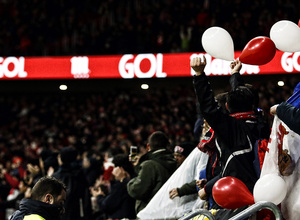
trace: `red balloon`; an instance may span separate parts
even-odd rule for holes
[[[275,55],[276,51],[276,47],[275,44],[270,38],[261,36],[262,37],[258,37],[254,38],[250,41],[249,41],[243,50],[239,58],[239,59],[242,63],[254,65],[263,65],[271,61]]]
[[[212,193],[213,197],[217,204],[224,208],[229,209],[234,209],[239,208],[243,206],[250,205],[254,204],[254,198],[252,194],[248,189],[244,183],[240,180],[234,177],[223,177],[216,182],[213,187]]]

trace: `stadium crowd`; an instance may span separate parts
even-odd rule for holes
[[[10,1],[2,0],[0,4],[0,17],[2,21],[0,25],[0,55],[5,56],[31,56],[72,55],[76,54],[87,55],[162,52],[166,53],[203,51],[201,43],[201,36],[206,29],[213,26],[219,26],[227,30],[232,36],[236,50],[242,50],[251,39],[258,36],[269,36],[270,29],[275,22],[286,19],[297,23],[299,18],[300,2],[290,0],[284,1],[278,0],[274,1],[268,0],[261,1],[255,0],[210,1],[206,0],[201,1],[189,0],[184,1],[172,0],[152,0],[148,1],[134,0],[119,1],[113,0],[62,1],[58,0],[50,1]]]
[[[99,220],[111,218],[110,211],[103,208],[104,199],[111,193],[116,180],[124,187],[123,181],[129,174],[128,167],[121,157],[114,161],[114,156],[122,154],[128,156],[132,145],[137,146],[140,155],[146,154],[148,138],[154,131],[163,131],[170,140],[169,150],[173,152],[174,147],[184,142],[199,143],[199,137],[194,131],[196,122],[199,117],[196,105],[196,99],[191,80],[191,87],[182,86],[137,92],[129,89],[88,93],[43,94],[31,93],[30,95],[17,93],[0,96],[0,220],[6,220],[18,207],[20,200],[27,196],[28,187],[32,187],[41,176],[57,174],[62,165],[56,156],[60,154],[60,160],[65,164],[76,162],[76,169],[82,169],[81,180],[86,179],[90,205],[93,215],[85,218]],[[276,21],[286,19],[297,22],[300,9],[300,2],[288,0],[264,1],[234,0],[231,5],[226,1],[215,1],[204,0],[200,3],[194,0],[180,1],[173,0],[127,1],[106,0],[102,1],[89,0],[85,1],[11,1],[1,0],[0,5],[0,56],[29,56],[90,55],[158,52],[169,53],[202,51],[201,36],[206,29],[212,26],[220,26],[226,29],[232,36],[236,50],[242,50],[249,40],[257,36],[269,36],[269,30]],[[276,79],[251,83],[257,89],[260,101],[259,106],[263,111],[266,119],[271,127],[274,116],[269,113],[270,107],[286,100],[290,97],[298,81],[296,76],[283,77],[284,87],[278,87]],[[118,164],[125,169],[113,174],[112,167]],[[77,151],[75,158],[73,152],[61,153],[67,147],[71,147]],[[225,82],[223,90],[228,92],[229,84]],[[96,198],[101,198],[100,204]]]
[[[0,131],[1,137],[0,141],[1,181],[1,198],[2,202],[6,201],[13,189],[18,189],[18,184],[12,184],[11,179],[7,178],[7,174],[19,181],[27,176],[16,171],[16,167],[23,166],[23,171],[32,175],[32,167],[37,167],[39,175],[46,175],[50,166],[54,168],[53,172],[58,169],[58,164],[52,160],[47,160],[46,152],[59,153],[63,148],[72,146],[77,149],[80,155],[77,159],[82,168],[84,159],[88,159],[93,165],[91,169],[95,171],[94,178],[90,179],[89,186],[93,185],[99,177],[105,175],[106,162],[116,154],[123,154],[128,155],[130,146],[135,145],[139,147],[139,153],[143,155],[146,151],[147,139],[153,131],[163,131],[169,138],[171,151],[177,145],[183,142],[192,142],[196,143],[200,140],[195,137],[194,128],[197,117],[195,94],[192,88],[182,86],[171,89],[163,88],[142,93],[126,90],[103,92],[99,94],[84,93],[80,94],[48,95],[31,94],[30,96],[20,94],[1,96],[0,103],[1,109]],[[263,110],[264,114],[271,125],[273,117],[269,112],[271,106],[281,102],[290,97],[297,82],[296,77],[286,77],[284,87],[277,86],[276,81],[258,82],[254,84],[260,94],[260,106]],[[40,158],[45,161],[44,172],[39,162]],[[7,210],[0,203],[3,211]]]

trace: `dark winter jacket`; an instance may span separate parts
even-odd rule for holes
[[[289,128],[300,135],[300,109],[297,108],[290,104],[286,102],[282,102],[277,108],[276,110],[278,118],[284,122]]]
[[[136,214],[144,208],[163,185],[173,173],[176,169],[176,161],[173,156],[173,153],[164,149],[159,149],[157,150],[148,152],[140,158],[139,164],[136,167],[137,177],[131,179],[127,185],[127,189],[130,196],[136,199]]]
[[[23,220],[24,217],[29,220],[31,219],[52,220],[59,220],[60,218],[60,213],[61,207],[56,205],[53,205],[36,200],[27,199],[23,199],[20,204],[19,209],[12,216],[10,220]]]
[[[187,195],[189,195],[197,193],[196,180],[194,180],[188,183],[183,184],[181,187],[177,188],[178,196],[181,197]]]
[[[200,107],[200,112],[214,131],[216,138],[216,145],[220,153],[222,170],[220,177],[230,176],[235,177],[243,181],[250,191],[251,192],[253,191],[254,185],[257,179],[253,165],[254,156],[253,149],[254,145],[260,134],[258,127],[258,123],[255,118],[239,119],[230,116],[222,111],[215,101],[207,76],[203,75],[194,77],[194,86]]]
[[[64,164],[59,167],[58,171],[53,174],[53,177],[62,180],[65,184],[67,188],[67,196],[65,204],[65,214],[61,217],[65,220],[82,220],[84,219],[89,220],[91,213],[91,202],[90,197],[89,186],[82,168],[78,165],[74,163],[73,165],[68,164]]]
[[[118,181],[112,182],[111,189],[110,193],[108,195],[104,196],[101,195],[97,197],[97,204],[98,204],[101,211],[105,213],[107,218],[110,219],[121,219],[125,218],[130,219],[134,219],[136,218],[135,211],[135,199],[129,196],[128,192],[127,191],[127,186],[128,180],[124,178],[123,182]]]

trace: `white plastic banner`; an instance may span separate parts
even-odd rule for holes
[[[204,202],[200,199],[197,194],[174,198],[173,200],[169,198],[169,192],[171,189],[181,187],[183,184],[188,183],[196,179],[199,179],[199,172],[205,168],[208,160],[208,155],[202,152],[196,147],[185,160],[182,164],[173,174],[168,180],[161,188],[152,199],[144,209],[138,213],[137,217],[143,220],[147,219],[173,219],[181,217],[186,213],[192,211],[194,207],[199,206]]]
[[[300,135],[299,135],[293,131],[276,116],[274,118],[269,144],[268,143],[269,152],[266,152],[261,174],[261,177],[268,174],[276,174],[280,176],[285,180],[287,187],[287,193],[285,198],[281,203],[281,211],[284,218],[290,220],[295,219],[299,219],[300,213],[300,163]],[[290,156],[295,164],[294,170],[292,174],[288,176],[282,176],[279,171],[278,164],[278,145],[282,145],[283,150],[287,149]]]

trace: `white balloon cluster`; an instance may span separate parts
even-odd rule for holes
[[[216,58],[225,60],[230,61],[234,61],[234,45],[233,40],[230,34],[223,28],[214,26],[214,27],[209,28],[203,33],[201,41],[204,49],[207,53]],[[270,38],[274,43],[277,49],[286,52],[296,52],[300,51],[300,27],[296,24],[290,21],[286,20],[282,20],[275,23],[272,27],[270,31]],[[264,45],[257,45],[261,47],[260,50],[254,48],[252,52],[247,51],[248,55],[250,53],[256,55],[264,51]]]

